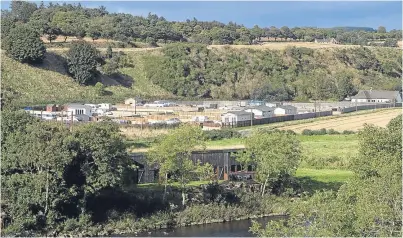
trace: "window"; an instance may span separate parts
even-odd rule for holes
[[[372,100],[372,102],[375,102],[375,100]]]

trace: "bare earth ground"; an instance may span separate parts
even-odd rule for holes
[[[321,121],[313,122],[297,125],[292,125],[278,128],[284,130],[292,130],[298,133],[302,132],[305,129],[318,130],[323,128],[328,129],[333,129],[337,131],[349,130],[356,131],[363,128],[365,124],[372,124],[376,126],[385,127],[389,122],[389,121],[397,116],[402,114],[402,109],[395,109],[391,110],[384,110],[368,114],[346,117],[337,118]]]

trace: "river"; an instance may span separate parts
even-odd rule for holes
[[[129,234],[125,236],[135,237],[133,236],[141,237],[253,237],[254,235],[248,231],[251,226],[253,220],[241,220],[239,221],[233,221],[222,223],[214,223],[210,224],[198,225],[183,227],[179,227],[172,230],[163,229],[154,231],[141,233],[137,234]],[[269,220],[278,219],[282,218],[282,216],[275,216],[273,217],[269,217],[253,219],[264,225],[266,225]]]

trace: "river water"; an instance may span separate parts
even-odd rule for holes
[[[200,225],[189,226],[185,227],[180,227],[170,230],[165,229],[148,232],[140,233],[135,235],[133,234],[126,235],[132,237],[136,236],[139,237],[253,237],[254,235],[248,231],[252,224],[252,220],[241,220],[239,221],[233,221],[222,223],[216,223]],[[277,219],[281,219],[283,216],[275,216],[273,217],[269,217],[253,219],[258,222],[265,226],[269,220]]]

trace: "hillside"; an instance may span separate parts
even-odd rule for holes
[[[177,97],[186,98],[241,99],[251,98],[273,100],[308,100],[316,97],[325,100],[338,100],[360,89],[373,87],[379,89],[396,90],[401,88],[401,53],[399,49],[387,48],[362,48],[358,47],[346,48],[325,48],[311,49],[307,47],[294,47],[284,46],[279,48],[227,46],[208,46],[199,44],[177,43],[154,49],[114,49],[114,52],[122,51],[122,60],[132,62],[118,69],[119,73],[112,76],[99,74],[98,79],[106,86],[107,96],[98,96],[94,86],[80,86],[72,81],[64,67],[64,48],[49,49],[45,60],[41,65],[31,66],[14,61],[2,54],[2,92],[6,92],[6,98],[11,96],[13,103],[21,106],[25,105],[87,101],[85,102],[105,101],[114,102],[121,101],[126,97],[138,96],[144,98],[156,99]],[[106,49],[100,49],[101,54]]]

